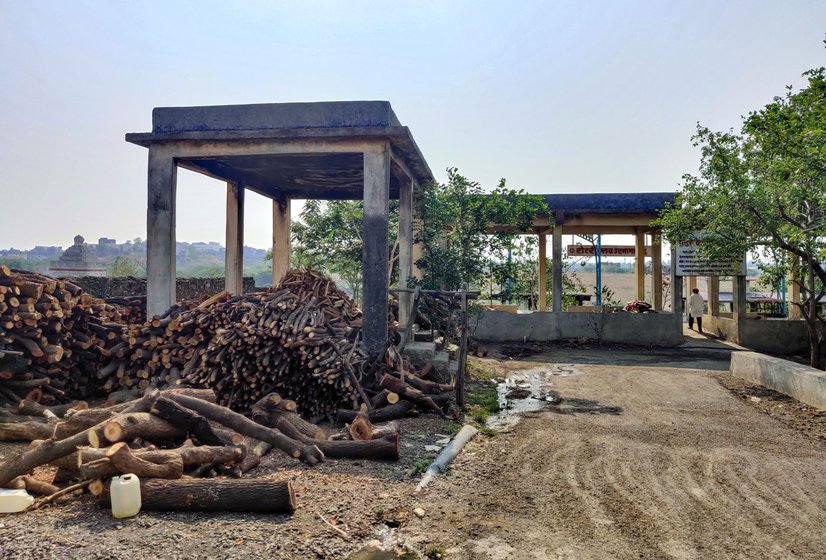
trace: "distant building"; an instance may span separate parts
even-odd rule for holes
[[[58,260],[50,262],[49,269],[49,274],[53,276],[62,277],[95,276],[102,277],[106,276],[106,269],[89,247],[81,235],[77,235],[74,239],[74,245],[68,248],[61,256]]]

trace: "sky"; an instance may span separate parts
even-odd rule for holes
[[[152,107],[334,100],[389,100],[401,122],[409,128],[437,178],[443,180],[448,166],[492,189],[502,177],[511,185],[534,193],[676,191],[682,174],[696,171],[700,155],[690,141],[697,122],[718,130],[739,127],[741,116],[766,104],[789,84],[802,86],[804,70],[826,65],[826,1],[750,1],[550,2],[416,1],[412,2],[322,1],[74,1],[0,0],[0,202],[0,248],[29,249],[36,245],[69,245],[78,232],[92,242],[103,236],[124,240],[146,236],[146,149],[124,142],[124,133],[150,131]],[[178,241],[224,241],[226,184],[180,169],[178,176]],[[260,195],[248,193],[245,214],[245,244],[265,248],[271,241],[271,203]]]

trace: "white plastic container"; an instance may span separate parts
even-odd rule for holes
[[[22,489],[0,489],[0,513],[14,513],[23,511],[34,503],[34,497],[28,494],[26,490]]]
[[[131,474],[125,474],[125,475],[113,477],[110,486],[111,501],[112,513],[115,518],[123,518],[135,516],[139,513],[141,506],[141,494],[139,478],[135,475]]]

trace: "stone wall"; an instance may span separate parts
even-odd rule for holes
[[[146,278],[124,277],[111,278],[86,276],[66,279],[76,284],[92,295],[104,298],[110,297],[146,295]],[[216,294],[224,289],[225,281],[223,277],[202,277],[200,278],[177,278],[176,283],[176,296],[178,300],[196,299],[204,295]],[[243,277],[244,292],[252,291],[255,287],[254,279],[250,277]]]

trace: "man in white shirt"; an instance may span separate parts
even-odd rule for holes
[[[690,330],[693,328],[694,319],[698,320],[697,321],[698,332],[702,333],[702,318],[704,310],[704,299],[699,293],[698,289],[694,288],[688,302],[689,314],[688,321]]]

